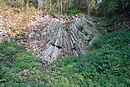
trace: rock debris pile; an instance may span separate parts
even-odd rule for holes
[[[7,31],[6,31],[4,27],[4,23],[3,18],[4,20],[3,16],[0,15],[0,43],[4,40],[8,39],[8,35],[9,35]]]
[[[77,56],[81,56],[85,54],[88,49],[92,44],[93,41],[97,38],[99,34],[97,30],[96,31],[95,26],[92,21],[85,18],[86,17],[75,16],[63,18],[62,17],[60,18],[59,16],[59,18],[53,15],[45,15],[45,16],[40,19],[42,20],[40,20],[36,23],[30,27],[30,30],[26,37],[27,37],[25,42],[24,40],[24,42],[28,50],[33,52],[35,54],[39,56],[44,61],[51,62],[58,59],[59,58],[65,57],[71,55]]]

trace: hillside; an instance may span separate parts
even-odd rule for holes
[[[118,13],[114,16],[110,17],[97,17],[96,15],[93,17],[81,13],[82,11],[78,14],[74,15],[73,12],[76,8],[71,8],[68,12],[72,15],[66,15],[55,13],[44,13],[39,13],[35,8],[31,7],[28,9],[24,10],[19,7],[12,7],[6,2],[1,2],[0,5],[0,72],[0,87],[129,87],[130,85],[130,58],[130,25],[129,14],[125,13],[119,14]]]

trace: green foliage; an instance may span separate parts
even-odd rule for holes
[[[0,0],[0,3],[7,2],[9,0]]]
[[[102,34],[106,34],[106,30],[104,28],[101,24],[96,24],[96,27],[98,31]]]
[[[122,6],[123,8],[122,1],[123,0],[114,0],[116,1],[110,0],[107,0],[103,1],[103,2],[98,9],[98,14],[100,15],[104,15],[108,17],[112,16],[120,12],[118,10],[122,11],[123,10]]]
[[[80,13],[81,11],[77,9],[77,8],[74,4],[70,4],[72,5],[68,8],[67,9],[67,14],[70,15],[74,15]]]
[[[105,17],[107,23],[105,24],[109,25],[113,25],[114,23],[115,22],[121,18],[123,18],[121,16],[123,15],[120,15],[124,13],[124,8],[123,10],[124,4],[124,0],[106,0],[104,1],[100,4],[98,9],[93,12],[94,13],[101,17]]]
[[[85,56],[80,58],[76,57],[72,57],[63,59],[64,60],[59,60],[55,67],[52,68],[53,71],[57,66],[58,68],[58,69],[61,73],[57,75],[55,76],[57,76],[53,82],[51,84],[52,87],[61,87],[59,86],[68,87],[128,87],[130,86],[129,82],[130,80],[129,78],[130,74],[130,70],[129,68],[130,64],[129,60],[130,62],[130,47],[128,47],[128,45],[130,42],[130,33],[124,32],[117,32],[119,33],[114,33],[101,36],[94,44],[93,49],[90,53]]]
[[[44,69],[42,65],[38,59],[33,55],[25,50],[24,46],[19,44],[14,41],[9,42],[5,41],[0,44],[0,80],[0,87],[17,87],[21,86],[24,87],[29,86],[34,87],[32,86],[39,87],[45,87],[43,86],[49,87],[47,86],[54,87],[129,87],[130,85],[130,67],[129,69],[130,63],[129,64],[130,58],[130,46],[129,48],[130,40],[130,33],[128,32],[118,32],[116,33],[106,34],[97,39],[94,43],[92,49],[92,51],[85,56],[81,57],[69,57],[59,61],[51,64],[51,68],[49,69]],[[29,70],[29,74],[25,76],[20,76],[20,71],[24,71],[22,70],[27,69]]]
[[[109,15],[110,14],[117,10],[118,10],[119,4],[116,2],[111,2],[107,4],[106,11]]]
[[[126,30],[130,31],[130,27]]]
[[[114,50],[115,49],[122,49],[125,48],[123,47],[128,48],[128,44],[130,43],[130,39],[129,36],[130,38],[130,33],[128,32],[129,33],[125,32],[119,32],[121,33],[118,32],[116,33],[107,34],[103,36],[101,36],[98,40],[97,39],[93,45],[95,49],[100,48],[104,45],[107,45],[105,44],[112,46]]]
[[[28,85],[33,85],[31,84],[35,85],[34,84],[38,87],[43,85],[43,83],[40,84],[39,80],[43,78],[39,77],[38,76],[40,75],[35,73],[39,72],[41,73],[43,69],[42,70],[42,66],[40,62],[41,61],[38,61],[37,57],[36,57],[26,50],[24,46],[15,42],[16,41],[9,41],[11,42],[5,41],[3,41],[0,45],[0,72],[1,70],[0,75],[0,87],[17,87],[21,86],[22,87],[26,87]],[[25,69],[28,69],[29,70],[29,74],[26,76],[19,75],[21,74],[19,73]]]
[[[107,20],[107,24],[109,25],[113,25],[116,20],[120,18],[116,16],[111,17],[113,18]]]

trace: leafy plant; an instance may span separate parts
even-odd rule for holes
[[[56,66],[53,67],[52,70],[55,70],[57,67],[60,72],[61,73],[57,75],[55,72],[56,77],[52,83],[51,84],[52,87],[55,87],[55,83],[56,84],[57,84],[56,86],[73,87],[94,87],[92,86],[99,87],[122,87],[129,86],[129,81],[130,71],[129,67],[130,65],[129,60],[130,62],[130,48],[128,47],[128,43],[130,43],[130,33],[124,32],[116,32],[118,33],[113,33],[104,35],[100,37],[100,38],[96,40],[93,46],[93,50],[85,56],[80,58],[78,57],[72,57],[66,58],[57,62]]]
[[[44,73],[42,71],[42,66],[40,62],[37,58],[37,57],[33,55],[29,52],[27,51],[23,45],[16,43],[18,42],[13,41],[7,42],[9,41],[3,41],[0,45],[0,72],[1,70],[0,75],[0,87],[19,87],[19,85],[22,85],[24,87],[28,85],[31,85],[37,81],[34,80],[39,79],[43,80],[42,79],[41,75],[39,78],[39,74],[36,74],[38,70],[40,73]],[[25,69],[29,70],[29,74],[27,76],[23,76],[19,73],[24,70]],[[39,82],[36,84],[35,85],[39,86],[43,85],[43,84]],[[29,84],[26,83],[29,82]]]

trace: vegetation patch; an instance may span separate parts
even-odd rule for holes
[[[43,85],[43,84],[42,80],[39,79],[41,79],[38,75],[37,73],[40,72],[38,73],[42,72],[43,69],[41,63],[37,57],[33,55],[25,49],[23,45],[19,44],[14,41],[9,41],[11,42],[5,41],[3,41],[0,45],[0,72],[1,70],[0,75],[0,87],[20,87],[18,86],[24,87],[28,85],[35,85],[33,84],[37,85]],[[41,84],[40,83],[41,81]],[[38,84],[35,84],[36,83]]]
[[[54,81],[51,86],[54,87],[62,87],[60,86],[67,87],[121,87],[130,86],[130,82],[129,84],[130,78],[130,68],[129,70],[130,62],[129,64],[130,58],[130,48],[128,45],[130,42],[130,33],[123,32],[119,32],[117,33],[113,33],[106,35],[101,36],[94,44],[93,46],[93,50],[87,55],[81,58],[75,57],[66,58],[57,62],[56,66],[60,71],[60,75],[57,75],[57,77]],[[54,70],[55,68],[55,67],[51,69]]]

